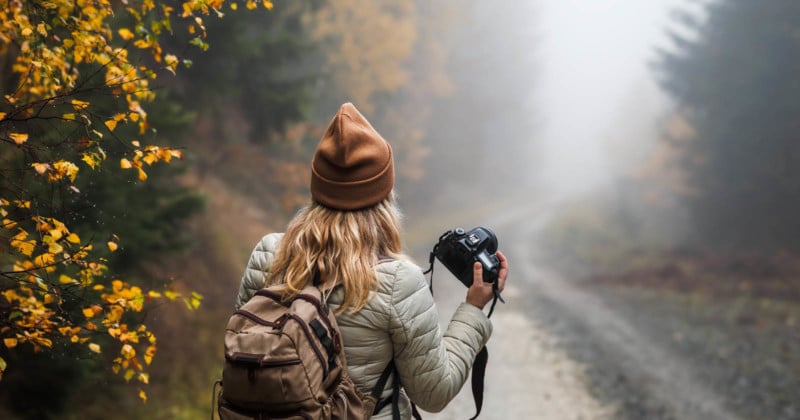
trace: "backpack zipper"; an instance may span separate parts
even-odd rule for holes
[[[233,313],[237,315],[243,316],[259,324],[272,327],[277,327],[280,325],[274,322],[268,321],[250,312],[245,310],[239,309]]]
[[[254,355],[239,353],[235,353],[230,356],[225,355],[225,359],[233,363],[244,365],[256,366],[264,368],[296,365],[301,363],[301,359],[275,360],[259,360],[264,356],[260,354]]]

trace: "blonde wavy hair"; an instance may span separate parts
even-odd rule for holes
[[[343,211],[329,208],[315,202],[299,211],[289,224],[277,248],[274,261],[266,281],[267,286],[280,285],[284,299],[294,298],[305,287],[314,281],[315,273],[319,273],[320,287],[325,297],[337,286],[344,286],[344,300],[337,312],[357,311],[364,307],[371,292],[377,289],[378,280],[374,267],[381,258],[403,259],[400,231],[400,213],[394,202],[394,193],[373,207],[352,211]]]

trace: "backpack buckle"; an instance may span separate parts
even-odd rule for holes
[[[274,321],[274,327],[272,327],[276,330],[278,330],[282,329],[288,319],[291,317],[289,313],[284,313],[278,318]]]

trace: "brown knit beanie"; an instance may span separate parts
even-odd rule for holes
[[[344,103],[330,123],[317,148],[311,164],[311,175],[310,190],[313,199],[325,206],[341,210],[355,210],[375,205],[388,196],[393,188],[394,176],[393,159],[391,147],[351,103]]]

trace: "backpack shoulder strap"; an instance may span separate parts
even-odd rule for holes
[[[373,415],[378,413],[385,407],[390,404],[392,405],[392,420],[400,420],[399,400],[401,383],[399,373],[397,370],[393,358],[382,373],[378,381],[371,392],[371,396],[373,396],[377,402],[374,410]],[[389,377],[393,372],[394,374],[392,385],[393,388],[391,396],[381,400],[380,397],[385,387]],[[421,416],[418,411],[415,404],[411,403],[412,415],[416,420],[421,420]]]
[[[390,404],[392,404],[392,415],[393,420],[399,420],[399,407],[397,403],[399,395],[399,375],[396,370],[393,358],[383,371],[376,384],[373,388],[370,394],[376,401],[376,405],[373,414],[374,415],[378,413],[385,407]],[[395,378],[393,381],[393,387],[392,396],[382,399],[381,398],[389,377],[395,371]]]

